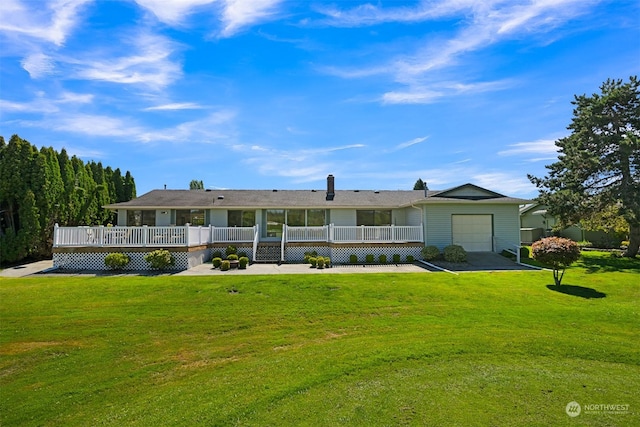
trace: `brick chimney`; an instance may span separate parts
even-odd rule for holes
[[[327,190],[326,199],[327,201],[331,201],[334,199],[335,195],[335,186],[334,177],[331,173],[327,178]]]

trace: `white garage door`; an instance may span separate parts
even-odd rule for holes
[[[460,245],[468,252],[487,251],[492,251],[492,215],[452,215],[452,230],[453,244]]]

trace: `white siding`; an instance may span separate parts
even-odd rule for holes
[[[330,217],[331,223],[337,226],[356,226],[356,209],[331,209],[330,213]]]
[[[391,223],[395,225],[401,225],[401,226],[406,224],[406,214],[404,209],[393,209],[392,212],[392,218]]]
[[[475,204],[471,201],[469,204],[431,205],[425,205],[426,217],[426,245],[434,245],[442,249],[446,246],[452,244],[452,221],[451,216],[454,214],[493,214],[493,231],[496,242],[495,252],[500,252],[507,247],[518,244],[520,240],[519,229],[519,209],[518,205],[505,205]]]

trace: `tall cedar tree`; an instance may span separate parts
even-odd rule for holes
[[[426,183],[420,178],[419,178],[414,185],[413,190],[424,190],[426,186]]]
[[[631,257],[637,255],[640,243],[640,86],[637,76],[632,76],[628,82],[608,79],[601,87],[601,94],[575,96],[572,122],[568,127],[572,134],[555,142],[560,154],[557,162],[547,166],[548,176],[540,178],[529,175],[529,179],[540,189],[538,201],[549,206],[551,213],[559,217],[561,226],[575,224],[597,212],[613,208],[628,223],[630,242],[625,255]]]
[[[70,159],[63,148],[59,154],[51,147],[38,149],[27,141],[14,134],[7,144],[0,135],[0,263],[18,261],[27,257],[43,257],[51,254],[54,223],[65,226],[105,224],[114,218],[112,214],[101,207],[108,204],[130,200],[135,197],[135,183],[129,171],[123,179],[119,168],[114,172],[110,167],[104,168],[101,163],[91,162],[87,164],[75,156]]]

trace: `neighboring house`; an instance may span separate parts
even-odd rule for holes
[[[247,254],[253,261],[276,262],[301,262],[306,252],[316,251],[319,255],[331,257],[334,263],[348,263],[351,253],[363,261],[366,254],[386,255],[390,261],[394,254],[419,258],[421,249],[427,244],[442,248],[457,243],[469,251],[501,251],[519,246],[519,206],[528,201],[502,195],[469,183],[443,191],[404,191],[336,190],[334,176],[328,175],[326,190],[154,190],[131,201],[104,206],[117,212],[118,224],[114,227],[56,228],[54,239],[54,265],[70,268],[73,264],[84,263],[98,269],[106,253],[118,250],[131,254],[133,268],[144,268],[141,261],[133,262],[133,258],[139,259],[145,251],[160,247],[170,248],[177,255],[180,270],[210,259],[213,253],[231,244]],[[90,263],[82,254],[92,254]]]
[[[522,244],[529,244],[544,237],[556,235],[576,241],[589,241],[595,243],[602,243],[611,241],[617,239],[602,231],[589,231],[581,229],[578,225],[573,225],[558,231],[553,230],[558,223],[558,219],[548,212],[548,206],[542,204],[534,203],[523,205],[520,209],[521,240]]]

